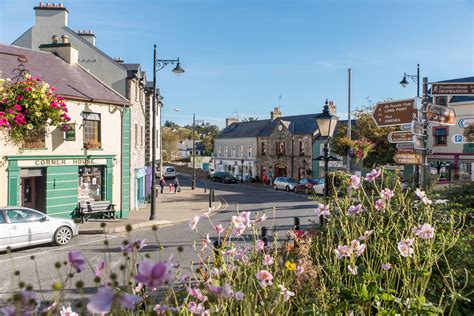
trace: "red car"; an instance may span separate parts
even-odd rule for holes
[[[309,194],[313,192],[312,188],[314,187],[312,186],[319,184],[319,179],[315,179],[303,178],[304,179],[300,179],[295,187],[295,192]]]

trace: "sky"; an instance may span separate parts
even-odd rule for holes
[[[173,75],[171,65],[157,73],[157,83],[164,97],[163,120],[171,120],[182,125],[191,124],[193,114],[200,120],[223,127],[227,117],[268,119],[272,108],[280,104],[283,115],[294,115],[320,112],[326,99],[334,101],[340,118],[347,119],[348,91],[348,67],[352,72],[352,108],[360,108],[387,99],[402,99],[416,96],[416,86],[413,82],[404,89],[399,85],[404,73],[416,74],[416,65],[420,63],[421,77],[428,77],[430,82],[474,75],[474,0],[234,0],[62,0],[69,12],[69,28],[92,30],[96,35],[96,46],[112,57],[119,57],[130,63],[140,63],[147,72],[148,80],[152,80],[153,44],[157,44],[158,59],[174,59],[179,57],[186,72],[180,76]],[[0,42],[8,45],[34,24],[34,8],[40,1],[24,0],[0,0]]]

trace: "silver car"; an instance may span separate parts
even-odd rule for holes
[[[0,251],[5,251],[7,247],[14,248],[18,248],[47,243],[53,243],[60,246],[66,245],[72,240],[73,236],[77,235],[79,230],[78,226],[73,220],[67,219],[54,218],[32,209],[23,207],[6,207],[0,209]]]
[[[273,184],[273,188],[276,190],[280,189],[283,190],[290,191],[294,191],[297,184],[297,182],[294,178],[286,177],[278,177],[274,180]]]

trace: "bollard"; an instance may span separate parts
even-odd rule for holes
[[[300,221],[299,217],[294,217],[294,230],[300,230]]]
[[[267,229],[264,225],[262,228],[261,226],[261,239],[264,243],[265,248],[267,245]]]
[[[214,203],[215,199],[215,189],[212,189],[212,200]]]
[[[204,193],[208,192],[207,191],[207,182],[206,180],[204,187]]]
[[[210,189],[209,194],[209,208],[212,208],[212,194]]]

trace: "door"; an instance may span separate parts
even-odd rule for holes
[[[47,221],[44,221],[44,215],[37,211],[26,209],[10,209],[5,211],[9,221],[10,241],[12,245],[21,246],[26,246],[50,240],[52,240],[52,233]]]
[[[5,249],[10,243],[10,238],[9,234],[10,234],[8,225],[9,225],[4,217],[3,211],[1,209],[0,211],[0,250]]]

